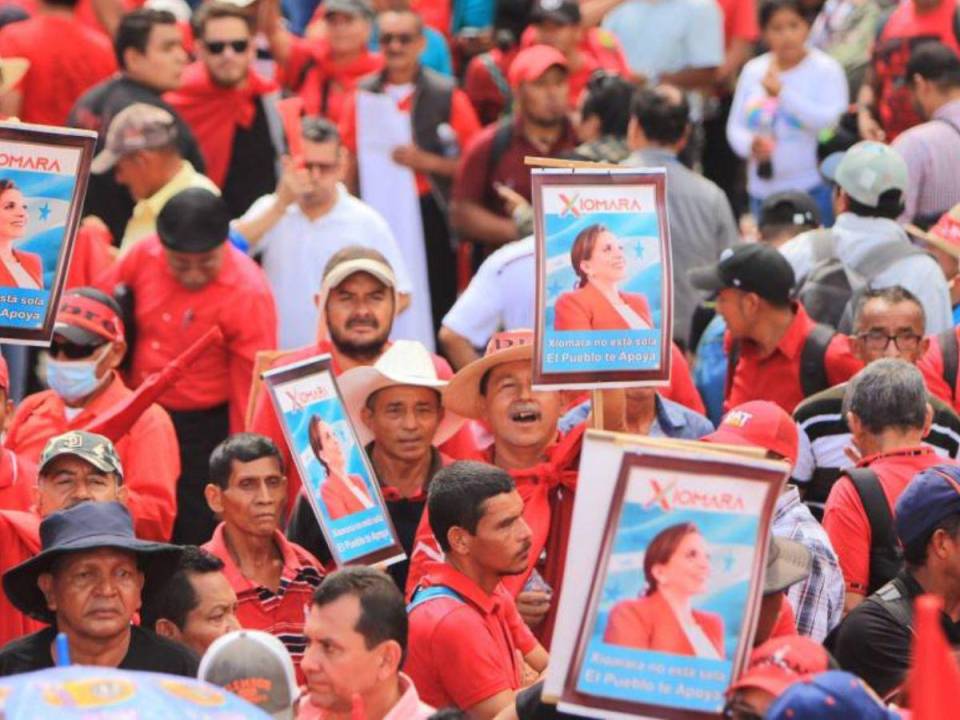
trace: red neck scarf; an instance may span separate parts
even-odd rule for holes
[[[173,106],[191,128],[196,136],[207,164],[207,176],[222,188],[226,179],[231,157],[231,151],[237,125],[248,129],[252,124],[256,113],[255,101],[259,96],[277,90],[277,86],[252,70],[248,73],[246,85],[241,88],[225,88],[214,84],[202,62],[194,62],[184,71],[182,86],[178,90],[165,94],[164,99]]]

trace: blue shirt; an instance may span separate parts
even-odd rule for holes
[[[658,393],[655,397],[655,408],[656,416],[647,435],[651,437],[664,437],[678,439],[696,440],[714,431],[714,426],[707,418],[681,404],[662,397]],[[591,400],[586,400],[563,415],[558,422],[558,430],[565,434],[588,418],[591,408]]]

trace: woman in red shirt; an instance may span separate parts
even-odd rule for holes
[[[313,416],[310,421],[308,433],[311,447],[318,461],[324,466],[327,475],[321,489],[321,496],[327,513],[331,520],[336,520],[373,507],[374,503],[365,482],[360,476],[347,474],[345,455],[333,428],[318,416]]]
[[[0,179],[0,286],[36,289],[43,289],[42,264],[40,256],[14,249],[13,245],[15,241],[23,237],[26,231],[28,216],[27,207],[22,193],[11,180]]]
[[[646,595],[640,598],[620,601],[612,608],[604,636],[604,643],[680,655],[717,659],[724,658],[724,636],[723,619],[717,614],[693,610],[692,597],[704,592],[710,573],[710,560],[707,544],[694,523],[681,523],[670,526],[655,536],[646,550],[644,558],[644,572],[648,585]]]

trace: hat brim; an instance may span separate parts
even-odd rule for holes
[[[105,148],[93,158],[90,168],[90,172],[94,174],[104,174],[110,171],[116,164],[119,159],[118,155]]]
[[[60,335],[70,342],[77,345],[84,346],[98,346],[106,343],[110,339],[86,329],[64,323],[55,323],[54,328],[54,334]]]
[[[960,259],[960,246],[954,245],[934,234],[928,231],[923,230],[917,226],[912,224],[906,224],[904,227],[907,233],[931,245],[956,258]]]
[[[42,622],[52,623],[55,615],[48,609],[46,599],[37,584],[38,577],[49,570],[54,560],[64,555],[104,548],[132,552],[142,560],[145,582],[141,595],[142,599],[154,597],[176,570],[183,550],[180,546],[142,540],[125,536],[92,534],[46,550],[7,571],[2,578],[3,588],[10,602],[23,613]]]
[[[28,59],[19,57],[6,58],[0,59],[0,74],[2,74],[2,82],[0,82],[0,93],[6,93],[18,84],[30,67],[30,62]]]
[[[781,592],[809,576],[811,571],[812,557],[810,551],[804,546],[797,542],[778,537],[774,537],[773,541],[777,547],[778,554],[776,560],[766,567],[763,594],[768,595]]]
[[[521,360],[533,361],[533,346],[529,344],[512,346],[482,357],[461,369],[449,382],[443,392],[444,408],[465,418],[476,419],[480,418],[480,383],[487,371],[498,365]]]
[[[822,177],[831,182],[836,184],[836,174],[840,164],[847,151],[839,151],[830,154],[819,164],[819,171]]]
[[[435,389],[443,398],[443,389],[448,385],[447,381],[440,379],[433,380],[422,376],[411,376],[387,375],[373,366],[364,366],[351,369],[343,374],[336,380],[360,442],[365,447],[375,439],[373,433],[362,420],[362,410],[366,405],[367,399],[376,392],[389,387],[402,386],[414,386]],[[457,433],[465,421],[464,417],[444,407],[444,416],[438,426],[431,444],[439,447]]]
[[[769,672],[759,672],[751,673],[749,669],[739,679],[728,688],[727,693],[728,697],[738,690],[749,688],[756,688],[766,691],[777,698],[787,689],[804,676],[793,673],[788,673],[783,671]],[[777,670],[772,667],[765,670]]]
[[[66,449],[53,455],[40,465],[37,472],[42,475],[47,466],[55,460],[62,457],[69,456],[78,458],[90,464],[102,472],[109,473],[115,473],[122,479],[122,472],[117,469],[108,461],[103,458],[92,453],[81,453],[71,450]]]
[[[720,275],[719,267],[717,265],[690,269],[688,272],[688,278],[691,284],[697,289],[708,292],[716,292],[726,288],[727,284]]]

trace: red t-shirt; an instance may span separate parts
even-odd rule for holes
[[[465,710],[502,691],[520,689],[522,669],[516,650],[524,657],[536,648],[537,642],[521,618],[511,595],[500,585],[489,595],[472,580],[445,563],[435,562],[427,566],[427,573],[420,581],[420,588],[445,586],[461,597],[439,597],[419,603],[409,613],[408,652],[404,670],[412,679],[422,700],[433,707],[455,706]]]
[[[117,68],[112,44],[106,36],[70,18],[42,14],[21,22],[11,23],[0,29],[0,57],[22,57],[29,60],[30,67],[18,86],[23,98],[19,118],[25,122],[55,125],[64,125],[75,102],[89,88],[113,74]]]
[[[775,402],[790,414],[804,397],[800,378],[803,346],[815,324],[800,304],[795,304],[795,318],[773,352],[762,358],[756,345],[749,341],[741,341],[740,355],[734,374],[733,381],[727,389],[724,411],[751,400],[765,400]],[[852,354],[847,336],[838,334],[833,337],[826,350],[824,361],[827,379],[830,387],[846,381],[862,368],[862,363]],[[728,350],[732,341],[728,333],[726,340]]]
[[[463,149],[481,128],[480,123],[467,95],[459,89],[454,89],[451,100],[449,123],[456,134],[458,146]],[[357,155],[356,96],[354,91],[344,102],[341,115],[339,128],[343,144],[352,154]],[[418,195],[423,196],[431,192],[431,185],[428,177],[420,173],[415,173]],[[414,93],[410,92],[398,105],[399,110],[410,113],[412,108]]]
[[[929,336],[929,346],[927,352],[922,356],[917,365],[924,377],[928,391],[952,407],[960,414],[960,404],[956,388],[950,388],[944,376],[944,370],[941,346],[937,335]],[[960,327],[953,329],[960,339]],[[960,379],[960,372],[957,377]]]
[[[826,502],[823,521],[823,526],[829,537],[837,555],[848,591],[866,595],[869,583],[871,532],[870,525],[858,493],[851,480],[846,476],[841,476],[834,485]],[[859,462],[856,467],[868,467],[876,474],[893,515],[896,502],[902,492],[917,473],[931,466],[953,462],[940,456],[928,445],[868,456]]]
[[[728,48],[733,39],[741,39],[753,43],[759,36],[758,20],[755,0],[716,0],[723,13],[724,19],[723,28],[724,32],[725,44]]]

